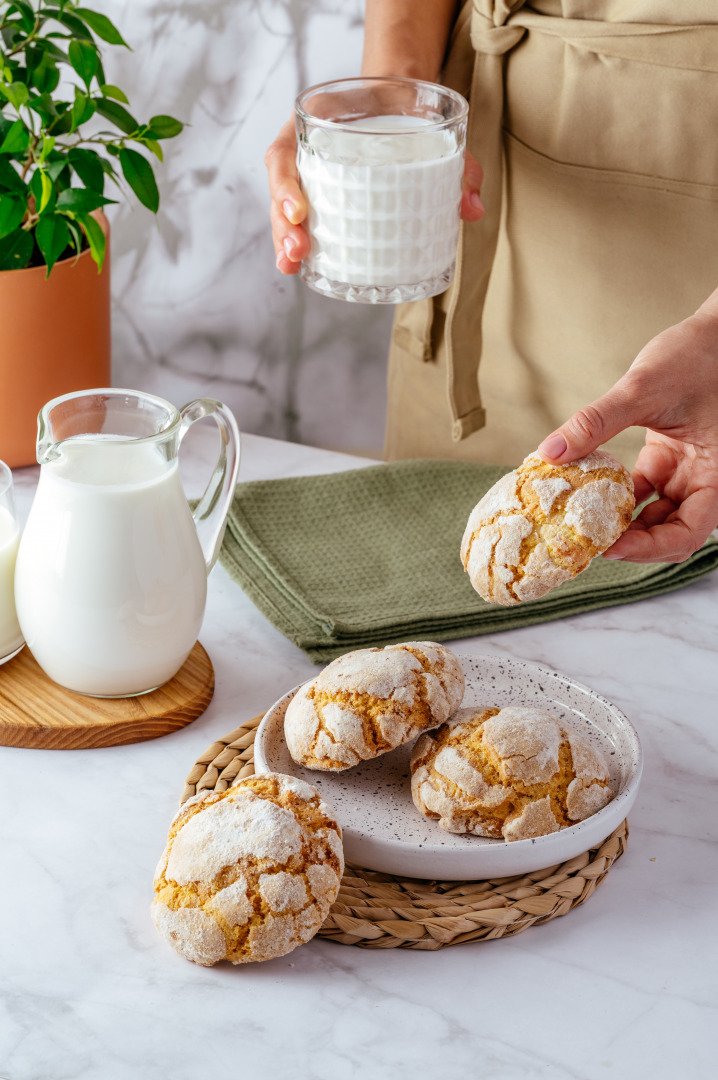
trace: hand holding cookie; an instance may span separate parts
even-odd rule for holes
[[[624,535],[605,554],[606,558],[639,562],[682,562],[701,546],[718,523],[718,363],[718,289],[694,315],[660,333],[643,348],[625,375],[603,396],[573,416],[542,443],[538,450],[544,459],[563,466],[587,454],[629,426],[646,426],[646,444],[639,454],[633,474],[636,498],[639,504],[654,495],[658,497],[646,505]]]
[[[631,477],[623,466],[605,450],[596,452],[565,465],[549,465],[536,453],[527,457],[520,467],[502,478],[484,495],[469,517],[461,547],[461,559],[475,589],[486,601],[507,606],[537,599],[585,569],[595,556],[608,549],[629,526],[635,503]]]

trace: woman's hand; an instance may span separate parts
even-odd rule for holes
[[[303,224],[307,215],[307,204],[300,187],[296,163],[296,138],[294,121],[290,120],[282,128],[277,138],[269,148],[265,157],[271,196],[271,221],[277,268],[284,274],[291,275],[299,271],[302,259],[309,253],[310,245],[309,236]],[[483,177],[483,172],[478,162],[467,151],[464,174],[461,209],[462,218],[467,221],[477,221],[483,216],[484,210],[480,197],[480,189]]]
[[[694,315],[662,332],[645,346],[624,376],[605,395],[578,412],[538,447],[544,460],[563,464],[584,456],[626,428],[637,424],[649,429],[633,474],[637,504],[657,494],[604,557],[635,562],[681,562],[695,552],[718,524],[718,289]]]
[[[299,271],[301,261],[309,252],[310,243],[307,231],[302,225],[307,215],[307,204],[300,187],[296,163],[297,148],[294,121],[292,117],[281,129],[278,136],[268,149],[265,157],[271,196],[271,221],[277,268],[284,274],[292,275]]]

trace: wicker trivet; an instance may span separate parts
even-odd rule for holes
[[[629,827],[625,820],[600,846],[566,862],[531,874],[473,882],[407,880],[355,867],[346,867],[340,893],[319,933],[321,937],[366,948],[402,948],[434,950],[450,945],[514,935],[568,913],[572,908],[588,900],[626,848]],[[187,778],[181,803],[201,790],[225,790],[237,779],[254,774],[253,743],[262,714],[248,721],[211,746],[200,756]]]

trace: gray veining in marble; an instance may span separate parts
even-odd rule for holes
[[[385,374],[391,311],[325,299],[276,271],[269,222],[269,196],[263,157],[281,124],[290,116],[297,92],[311,83],[359,73],[364,3],[355,0],[99,0],[95,6],[112,17],[134,50],[107,49],[107,78],[126,89],[138,118],[165,111],[191,124],[178,139],[164,144],[165,163],[156,169],[162,201],[157,221],[134,201],[111,209],[113,260],[113,383],[156,392],[180,405],[199,394],[219,397],[232,407],[243,430],[306,443],[381,455],[385,409]]]

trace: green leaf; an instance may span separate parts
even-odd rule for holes
[[[112,84],[105,84],[100,87],[101,92],[105,97],[114,99],[125,104],[129,104],[128,98],[120,88]]]
[[[74,220],[69,217],[65,219],[68,227],[77,256],[81,253],[83,245],[82,238],[82,234]]]
[[[56,198],[56,194],[54,186],[50,178],[44,170],[38,168],[34,172],[29,185],[29,189],[35,201],[35,206],[38,214],[43,214],[48,211],[53,213],[55,206]]]
[[[18,39],[23,38],[24,35],[20,26],[19,21],[6,23],[2,28],[1,33],[3,41],[7,49],[10,50],[14,48]]]
[[[64,101],[57,104],[64,110],[54,119],[47,125],[48,129],[54,135],[62,135],[70,133],[73,129],[72,120],[72,111]]]
[[[70,241],[70,234],[67,223],[61,214],[51,214],[40,220],[35,230],[36,241],[47,265],[47,273],[45,277],[49,277],[51,270],[60,256],[64,252]]]
[[[71,31],[71,38],[93,41],[92,35],[83,21],[75,16],[75,15],[65,11],[61,11],[52,17],[59,21]]]
[[[75,148],[68,153],[69,162],[86,187],[102,194],[104,189],[104,179],[105,175],[99,155],[93,151],[87,149]]]
[[[74,40],[69,47],[69,59],[72,66],[89,90],[91,82],[97,70],[98,62],[98,56],[95,46],[86,41]]]
[[[38,170],[40,175],[41,189],[41,197],[38,212],[40,215],[44,214],[50,205],[55,195],[55,191],[54,186],[50,178],[44,170]]]
[[[98,268],[98,274],[102,269],[105,255],[106,241],[104,233],[97,221],[88,214],[78,214],[77,219],[83,227],[90,247],[92,257]]]
[[[129,49],[130,47],[124,40],[118,30],[107,16],[84,8],[77,8],[74,13],[80,18],[103,40],[111,44],[122,45]]]
[[[75,90],[75,100],[72,107],[71,117],[72,117],[70,130],[74,131],[93,116],[96,107],[95,100],[86,95],[76,87]]]
[[[22,269],[26,267],[32,255],[34,248],[34,241],[31,233],[22,229],[18,229],[0,241],[0,270]]]
[[[162,139],[173,138],[180,134],[184,126],[181,122],[168,115],[158,115],[151,118],[149,122],[150,135],[157,139]]]
[[[8,5],[8,11],[16,10],[20,16],[20,19],[25,30],[29,32],[33,29],[35,21],[35,12],[28,0],[14,0],[13,4]]]
[[[0,153],[9,154],[19,154],[27,149],[30,139],[30,135],[22,120],[18,118],[9,128],[4,138],[0,144]]]
[[[23,220],[27,207],[24,201],[13,196],[5,195],[0,195],[0,238],[7,236],[19,227]]]
[[[139,126],[137,122],[131,114],[120,104],[104,97],[96,99],[96,104],[97,112],[104,117],[112,122],[117,127],[126,134],[132,134],[138,130]]]
[[[55,121],[58,114],[58,110],[53,99],[49,93],[42,93],[31,98],[28,104],[28,108],[37,114],[43,122],[43,126],[47,126]],[[58,102],[57,106],[66,106],[65,102]]]
[[[45,168],[53,183],[57,182],[60,175],[67,166],[67,162],[64,155],[56,154],[52,154],[48,159]]]
[[[22,82],[17,81],[7,84],[0,83],[0,93],[1,93],[18,109],[27,103],[29,96],[28,87]]]
[[[88,213],[105,205],[117,201],[108,199],[101,194],[84,188],[70,188],[61,192],[57,200],[57,209],[71,211],[77,214]]]
[[[68,54],[54,43],[50,38],[58,35],[47,34],[47,37],[36,40],[35,44],[37,49],[41,49],[55,59],[65,62],[69,62]],[[65,35],[61,36],[66,39]]]
[[[0,188],[4,188],[7,191],[17,193],[25,197],[27,193],[27,186],[15,168],[11,165],[6,157],[0,155]]]
[[[137,196],[141,203],[154,213],[159,209],[159,194],[152,168],[146,158],[137,151],[124,147],[120,152],[120,163],[124,177]]]
[[[164,160],[163,152],[160,144],[155,140],[144,136],[141,141],[161,162]]]
[[[52,93],[56,88],[60,79],[60,74],[55,59],[46,52],[41,52],[38,63],[28,72],[32,85],[41,93]]]
[[[43,135],[42,140],[42,148],[39,159],[39,164],[44,164],[49,154],[53,151],[55,143],[55,138],[52,136]]]

